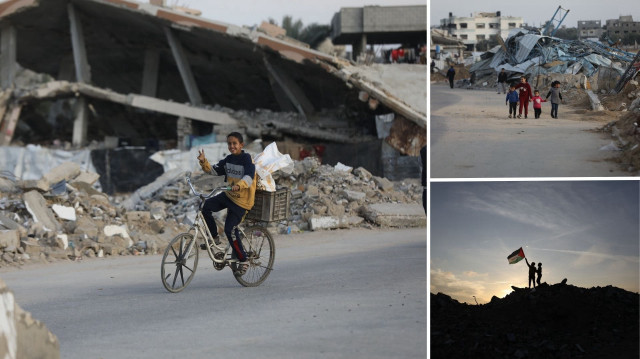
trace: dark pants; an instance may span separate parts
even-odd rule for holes
[[[536,281],[539,286],[540,284],[541,274],[539,274]]]
[[[540,118],[541,110],[541,108],[534,108],[534,112],[535,116],[536,119]]]
[[[535,278],[534,276],[530,276],[529,279],[529,287],[530,289],[532,282],[533,284],[534,289],[536,287],[536,283]]]
[[[516,116],[517,108],[517,106],[518,102],[509,102],[509,115],[513,114],[514,118]]]
[[[453,77],[449,77],[449,81],[451,89],[452,88],[454,88],[454,79]]]
[[[231,234],[233,230],[242,220],[247,211],[236,204],[228,198],[226,194],[221,193],[205,201],[202,211],[204,217],[210,232],[214,235],[217,234],[217,226],[213,217],[213,212],[217,212],[223,209],[227,208],[227,215],[224,230],[226,236],[238,260],[242,262],[246,260],[247,256],[240,240],[236,240],[239,238],[239,232],[236,227],[235,235]]]
[[[551,117],[553,118],[557,118],[558,112],[558,110],[559,104],[555,103],[551,103]]]
[[[425,209],[425,215],[426,213],[427,207],[426,203],[427,197],[427,188],[423,189],[422,199],[423,203],[424,211]]]

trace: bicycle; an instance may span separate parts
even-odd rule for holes
[[[186,180],[191,190],[200,200],[199,207],[193,224],[188,231],[178,235],[169,242],[162,259],[161,272],[162,283],[169,292],[176,293],[182,291],[192,280],[197,269],[200,247],[199,242],[203,243],[215,269],[221,271],[228,265],[235,274],[238,267],[238,260],[232,256],[233,251],[227,240],[222,240],[224,233],[219,235],[220,239],[216,242],[210,232],[202,213],[203,204],[208,199],[224,191],[228,191],[232,188],[228,186],[215,187],[208,195],[198,192],[191,183],[191,173],[186,173]],[[257,222],[248,223],[248,227],[244,229],[240,227],[246,218],[232,232],[242,243],[248,258],[249,267],[243,275],[234,277],[240,284],[246,287],[256,287],[266,280],[272,270],[275,257],[275,245],[272,236],[268,230]],[[224,226],[214,217],[219,232]],[[221,242],[225,242],[224,246]]]

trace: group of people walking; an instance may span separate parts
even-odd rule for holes
[[[525,76],[520,77],[520,83],[509,85],[509,92],[506,91],[507,75],[503,67],[498,75],[498,95],[501,88],[504,95],[506,93],[506,105],[509,106],[509,118],[521,118],[524,111],[525,120],[528,116],[529,101],[533,102],[534,118],[539,119],[542,111],[542,102],[546,102],[550,97],[551,107],[551,118],[558,118],[558,110],[559,104],[563,102],[562,95],[560,91],[560,81],[555,81],[551,83],[551,87],[544,100],[537,89],[533,91]]]

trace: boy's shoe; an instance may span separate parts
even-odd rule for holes
[[[249,267],[249,262],[248,261],[244,262],[239,262],[236,270],[234,273],[235,276],[241,276],[245,274]]]
[[[220,244],[220,241],[219,236],[215,236],[217,237],[213,237],[214,242],[218,245]],[[201,244],[200,245],[200,249],[205,250],[207,249],[206,245],[203,243]],[[207,241],[209,245],[209,247],[212,247],[213,245],[207,238]]]
[[[512,118],[512,115],[509,115],[508,118]]]
[[[520,119],[521,117],[520,113],[517,117],[518,118]]]

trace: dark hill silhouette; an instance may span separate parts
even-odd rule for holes
[[[494,296],[489,303],[481,305],[470,305],[461,303],[442,293],[431,294],[430,317],[430,351],[432,359],[447,358],[489,358],[493,359],[504,358],[544,358],[638,358],[640,352],[639,319],[639,295],[613,286],[585,288],[564,284],[567,280],[552,286],[543,283],[535,291],[515,287],[513,292],[501,299]]]

